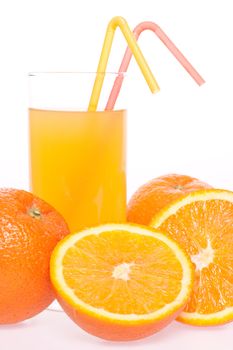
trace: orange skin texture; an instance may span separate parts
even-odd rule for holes
[[[46,308],[54,299],[54,293],[51,284],[49,274],[49,266],[50,256],[57,242],[70,232],[66,223],[62,217],[55,209],[45,202],[32,194],[23,190],[9,189],[0,189],[0,324],[7,324],[16,323],[32,317]]]
[[[143,321],[137,324],[122,324],[102,318],[103,319],[99,318],[89,315],[81,310],[77,310],[72,307],[57,294],[57,299],[65,312],[77,325],[90,334],[103,339],[113,341],[130,341],[142,339],[146,337],[150,336],[158,332],[172,322],[181,312],[184,308],[184,305],[178,310],[174,313],[167,316],[160,320],[154,321],[147,321],[143,323]]]
[[[170,174],[153,179],[140,187],[133,195],[130,200],[128,204],[127,211],[127,221],[129,222],[141,224],[145,225],[149,225],[152,219],[163,207],[193,191],[212,188],[210,185],[195,178],[190,177],[190,176],[174,174]]]

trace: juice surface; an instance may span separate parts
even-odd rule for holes
[[[29,114],[30,135],[31,191],[52,205],[64,216],[72,232],[105,222],[124,222],[126,209],[126,185],[125,162],[125,124],[126,112],[122,110],[118,111],[86,112],[54,111],[30,109]]]

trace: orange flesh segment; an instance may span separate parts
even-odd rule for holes
[[[181,245],[181,246],[190,256],[196,267],[194,288],[189,302],[184,311],[189,312],[197,312],[201,314],[207,314],[217,312],[233,306],[233,258],[232,254],[233,250],[233,203],[225,200],[215,200],[196,201],[181,207],[178,211],[163,222],[159,229],[166,232]]]
[[[125,314],[135,314],[139,315],[151,313],[161,308],[175,299],[181,290],[181,286],[183,273],[181,264],[176,257],[172,250],[164,243],[158,239],[144,235],[138,235],[125,231],[112,231],[93,235],[86,236],[77,241],[76,245],[68,249],[63,259],[63,275],[66,283],[75,293],[78,298],[90,305],[97,308],[101,308],[112,313]]]

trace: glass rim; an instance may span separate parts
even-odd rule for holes
[[[121,76],[125,77],[126,76],[126,72],[119,72],[107,71],[103,72],[89,71],[36,71],[34,72],[28,72],[28,77],[34,77],[53,76],[69,76],[88,75],[100,75],[113,76],[118,77],[116,76]]]

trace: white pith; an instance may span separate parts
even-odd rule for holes
[[[192,262],[195,264],[196,268],[197,271],[201,271],[204,268],[209,266],[214,260],[214,251],[211,245],[210,239],[209,241],[208,239],[208,243],[206,248],[201,248],[197,255],[192,255],[191,258]]]
[[[135,263],[123,263],[114,267],[112,274],[112,277],[116,279],[120,279],[126,281],[128,281],[130,278],[131,266],[135,265],[133,264]]]

